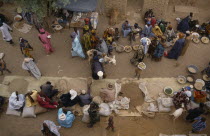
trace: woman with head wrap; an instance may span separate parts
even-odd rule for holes
[[[179,39],[177,40],[172,48],[168,54],[167,58],[172,59],[176,59],[176,61],[181,54],[182,48],[183,48],[185,43],[184,34],[182,33],[179,34]]]
[[[71,35],[72,41],[72,50],[71,48],[72,57],[77,56],[82,57],[80,58],[85,58],[85,55],[84,55],[82,47],[80,43],[80,34],[78,30],[76,29],[78,28],[74,28],[74,33],[73,31]]]
[[[61,126],[66,128],[70,128],[71,127],[74,120],[75,120],[75,116],[74,115],[71,111],[67,111],[61,108],[58,110],[58,122],[60,125]]]
[[[39,34],[38,35],[39,39],[42,43],[44,48],[45,48],[46,53],[49,54],[53,52],[54,50],[53,49],[50,41],[51,35],[46,31],[42,28],[40,29],[39,30]]]

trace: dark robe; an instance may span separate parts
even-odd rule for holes
[[[187,112],[190,114],[187,115],[186,120],[192,121],[197,117],[204,113],[205,111],[201,108],[194,108],[196,109],[192,109]]]
[[[75,105],[80,102],[80,100],[79,96],[77,96],[72,100],[70,99],[71,97],[70,93],[65,94],[61,95],[60,99],[63,105],[63,106],[67,107],[70,106],[70,107]]]
[[[167,57],[170,59],[176,59],[177,60],[181,53],[183,47],[185,43],[185,39],[181,39],[177,40],[172,48],[169,53]]]
[[[102,71],[104,75],[105,73],[104,69],[102,65],[98,60],[94,60],[91,67],[92,71],[92,75],[93,79],[98,80],[99,78],[100,77],[96,74],[100,71]]]
[[[185,32],[190,30],[189,22],[190,20],[190,17],[188,16],[185,18],[178,24],[177,29],[179,31],[183,33],[187,33]]]

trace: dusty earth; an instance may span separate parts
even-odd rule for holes
[[[8,68],[12,71],[12,75],[20,75],[25,76],[29,74],[21,68],[23,57],[20,51],[17,38],[22,37],[28,40],[35,50],[31,53],[36,60],[38,66],[43,75],[48,76],[61,77],[59,76],[78,77],[88,77],[91,75],[88,61],[77,57],[72,58],[70,53],[71,45],[71,40],[69,35],[73,31],[67,29],[60,33],[56,33],[52,34],[52,42],[55,52],[51,55],[46,55],[37,37],[38,33],[34,28],[29,33],[25,34],[21,33],[14,29],[12,35],[15,42],[15,46],[12,46],[5,42],[0,37],[0,52],[4,52],[6,55],[4,59],[7,63]],[[70,135],[73,136],[107,136],[158,136],[159,133],[172,134],[178,133],[181,134],[187,134],[191,129],[191,124],[187,123],[183,120],[184,115],[174,122],[168,114],[158,114],[153,120],[145,117],[137,118],[119,117],[115,117],[115,123],[116,129],[115,133],[105,131],[107,119],[103,117],[101,122],[96,124],[93,129],[88,129],[85,124],[82,123],[80,117],[76,118],[72,128],[68,129],[61,128],[61,135],[66,136]],[[163,58],[161,62],[156,62],[152,61],[148,58],[145,58],[145,62],[147,66],[147,70],[142,73],[142,78],[149,77],[175,77],[179,75],[187,75],[186,66],[190,64],[194,64],[198,66],[199,70],[201,70],[208,65],[210,54],[210,44],[205,45],[203,44],[197,44],[191,43],[185,55],[178,60],[179,66],[175,67],[176,61]],[[46,119],[56,122],[57,114],[57,110],[54,110],[47,113],[39,115],[35,119],[10,116],[3,114],[0,118],[0,136],[37,136],[41,135],[40,130],[40,124]],[[117,66],[110,65],[106,65],[105,68],[107,74],[107,78],[111,78],[134,77],[134,68],[129,61],[135,52],[118,54],[114,52],[116,56],[117,62]],[[128,19],[133,25],[136,21],[143,27],[140,9],[142,8],[142,1],[138,0],[128,0]],[[210,0],[201,0],[196,6],[200,9],[200,13],[194,16],[203,22],[210,19],[209,14],[210,10],[209,5]],[[171,2],[168,8],[168,16],[167,21],[169,21],[176,27],[175,17],[183,17],[187,14],[178,13],[174,13],[174,6]],[[106,16],[100,16],[98,27],[98,35],[101,36],[103,32],[108,25],[108,20]],[[9,12],[13,17],[14,13],[14,6],[10,5],[6,5],[0,9]],[[121,38],[118,44],[129,45],[127,38]],[[207,129],[202,133],[210,134],[209,123],[210,119],[208,114]],[[116,27],[121,27],[122,22],[115,26]],[[195,77],[201,77],[198,73]],[[3,77],[1,75],[0,80],[2,81]],[[126,87],[128,90],[133,88]],[[5,76],[9,74],[5,72]],[[63,70],[59,73],[57,72]]]

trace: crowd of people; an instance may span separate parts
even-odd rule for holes
[[[145,13],[145,25],[142,29],[136,22],[133,27],[127,20],[121,25],[122,37],[128,37],[131,42],[139,38],[140,44],[136,49],[134,55],[129,61],[138,68],[139,63],[144,61],[145,56],[150,56],[152,60],[159,61],[164,56],[170,59],[177,59],[185,54],[192,38],[192,33],[197,33],[201,36],[210,37],[210,23],[205,23],[200,26],[197,21],[192,20],[193,15],[192,13],[184,19],[177,19],[178,23],[177,31],[173,29],[172,25],[170,23],[163,20],[157,20],[151,10]],[[17,92],[18,91],[12,93],[9,99],[9,108],[18,111],[22,111],[25,105],[29,107],[39,104],[42,107],[48,109],[58,109],[58,123],[63,127],[70,128],[75,119],[75,113],[69,110],[67,110],[63,107],[71,107],[78,104],[82,107],[89,104],[88,112],[90,120],[88,126],[89,127],[93,127],[96,122],[100,121],[99,108],[99,104],[98,104],[92,100],[91,92],[90,88],[91,84],[88,84],[88,90],[82,90],[79,96],[78,92],[72,89],[67,93],[61,95],[56,102],[54,98],[58,96],[59,90],[54,88],[49,80],[45,85],[40,86],[41,92],[34,90],[24,95]],[[89,18],[84,18],[85,24],[83,28],[82,36],[76,27],[70,36],[72,40],[72,44],[71,51],[72,57],[78,56],[82,58],[89,58],[91,66],[92,78],[96,80],[106,78],[106,73],[104,69],[105,57],[113,56],[114,45],[118,42],[120,35],[119,28],[113,28],[109,27],[105,30],[102,39],[97,36],[96,31],[92,26]],[[22,68],[27,71],[37,79],[40,79],[41,73],[37,66],[36,67],[35,59],[31,54],[33,48],[26,39],[20,37],[19,40],[20,48],[21,52],[25,58],[22,64]],[[186,120],[190,122],[194,122],[192,126],[192,132],[199,132],[206,128],[206,119],[200,116],[205,113],[204,104],[200,102],[200,106],[201,107],[189,110]],[[44,48],[46,53],[50,54],[54,52],[54,49],[51,44],[51,35],[44,29],[40,27],[38,37]],[[189,92],[190,88],[186,88],[174,96],[173,99],[174,104],[177,109],[181,107],[182,103],[184,103],[186,108],[190,101],[191,95]],[[58,131],[59,127],[55,125],[53,121],[45,120],[42,126],[42,133],[47,136],[52,135],[60,135]],[[0,27],[3,37],[3,39],[13,45],[14,43],[9,31],[13,30],[4,22],[0,22]],[[11,72],[6,66],[6,64],[1,58],[0,63],[0,69],[2,76],[4,71]],[[111,128],[114,132],[114,124],[113,117],[110,115],[108,122],[108,130]],[[202,72],[206,72],[209,78],[210,69],[209,66]],[[170,51],[166,51],[165,48],[171,48]],[[142,70],[136,70],[139,74]],[[137,77],[140,78],[140,73]],[[91,50],[90,54],[87,53]]]

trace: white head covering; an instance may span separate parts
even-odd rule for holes
[[[71,96],[70,100],[71,99],[72,100],[77,96],[77,92],[74,90],[72,88],[69,92]]]
[[[192,95],[192,92],[190,91],[185,91],[185,94],[189,97],[193,96]]]
[[[82,94],[86,94],[86,90],[82,90],[81,92]]]
[[[63,113],[59,115],[59,120],[65,121],[64,120],[66,119],[66,115]]]
[[[97,75],[98,75],[100,79],[103,77],[103,72],[102,71],[98,71]]]

